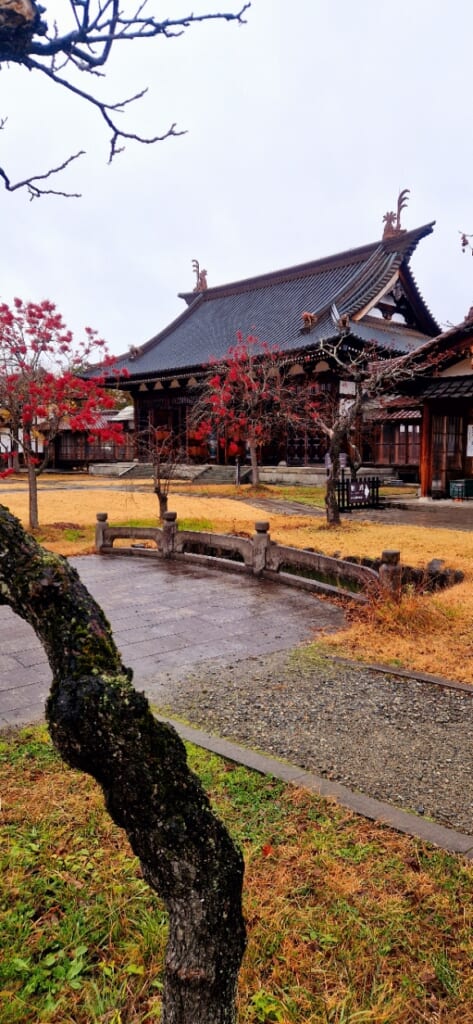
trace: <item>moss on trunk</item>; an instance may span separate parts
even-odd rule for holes
[[[54,677],[46,711],[51,737],[62,757],[72,766],[92,775],[102,787],[108,811],[116,823],[125,829],[132,847],[141,862],[144,877],[163,899],[170,916],[170,932],[167,950],[162,1024],[231,1024],[235,1019],[235,996],[237,976],[245,945],[245,930],[241,910],[243,860],[225,828],[214,813],[198,779],[187,767],[185,748],[174,729],[155,720],[145,697],[133,688],[131,671],[122,664],[108,621],[67,561],[43,550],[7,510],[0,505],[0,533],[2,552],[0,563],[0,600],[32,625],[45,648]]]

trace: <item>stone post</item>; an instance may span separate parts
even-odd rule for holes
[[[177,513],[168,511],[164,513],[163,521],[161,547],[162,554],[164,558],[172,558],[174,551],[174,545],[177,526]]]
[[[104,512],[96,514],[95,544],[96,552],[100,553],[105,546],[105,537],[107,526],[108,514]]]
[[[266,552],[270,543],[269,522],[265,521],[259,521],[255,523],[255,533],[253,537],[253,573],[256,575],[261,573],[264,569],[266,565]]]
[[[400,563],[400,551],[396,550],[386,550],[382,552],[379,573],[380,586],[385,595],[400,600],[401,594],[401,581],[402,571]]]

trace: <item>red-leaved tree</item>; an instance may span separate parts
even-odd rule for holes
[[[258,484],[258,454],[262,447],[293,432],[321,439],[330,458],[331,470],[327,478],[326,501],[327,522],[330,527],[340,524],[337,490],[341,452],[347,453],[353,473],[360,466],[361,458],[356,446],[356,435],[362,431],[365,417],[376,410],[380,416],[383,408],[395,397],[400,387],[415,377],[432,371],[437,359],[434,342],[400,355],[383,350],[373,342],[363,345],[350,339],[348,325],[334,341],[326,341],[317,347],[317,358],[326,360],[329,378],[321,383],[309,360],[290,366],[287,354],[250,336],[245,341],[239,332],[236,343],[222,360],[213,364],[191,417],[202,439],[207,439],[213,434],[220,434],[230,455],[241,453],[243,443],[247,444],[250,452],[253,484]],[[342,393],[341,382],[346,386]]]
[[[238,332],[236,345],[232,346],[222,360],[213,362],[207,379],[191,414],[191,425],[201,439],[208,439],[214,434],[223,434],[229,455],[237,455],[245,444],[248,448],[252,472],[252,484],[257,485],[259,481],[259,454],[262,448],[288,429],[305,429],[319,403],[319,396],[314,382],[302,382],[288,373],[281,351],[251,335],[244,339],[242,333]]]
[[[103,387],[106,367],[109,376],[113,359],[108,355],[105,343],[91,327],[85,328],[84,337],[77,344],[54,304],[48,300],[37,303],[15,298],[12,306],[0,303],[0,407],[3,423],[2,439],[3,461],[8,460],[10,473],[17,470],[21,459],[27,471],[29,488],[29,524],[31,529],[39,528],[37,477],[48,465],[52,443],[61,429],[85,432],[91,437],[113,442],[121,439],[121,424],[104,425],[103,413],[115,407],[116,398]],[[85,380],[81,374],[87,364],[98,360],[104,368],[104,376]]]

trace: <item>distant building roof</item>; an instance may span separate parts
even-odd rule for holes
[[[369,341],[399,353],[408,352],[439,332],[439,327],[423,300],[408,265],[411,256],[420,240],[432,232],[433,222],[417,229],[321,259],[220,286],[181,294],[188,306],[179,317],[145,344],[131,347],[129,352],[117,359],[118,369],[127,369],[131,379],[143,380],[157,375],[183,371],[192,371],[224,356],[240,331],[244,337],[250,333],[288,354],[316,348],[319,343],[335,337],[340,333],[340,322],[349,323],[349,334],[364,342]],[[378,305],[383,315],[372,315]],[[303,313],[310,317],[310,321],[303,321]]]
[[[121,422],[134,421],[134,405],[128,405],[118,411],[112,411],[107,418],[116,422]]]

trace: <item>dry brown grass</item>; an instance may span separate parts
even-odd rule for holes
[[[284,531],[284,542],[298,546],[313,546],[329,554],[377,557],[386,548],[400,549],[403,564],[420,567],[426,566],[432,558],[443,558],[447,566],[464,571],[465,579],[463,583],[432,596],[408,593],[400,604],[385,602],[376,604],[365,610],[356,609],[350,615],[349,625],[346,629],[326,638],[324,644],[329,650],[363,660],[382,662],[443,676],[462,682],[473,683],[473,535],[462,531],[358,522],[345,524],[337,530],[326,530],[318,520],[314,527],[304,524]],[[271,531],[275,539],[279,539],[277,528]]]
[[[311,547],[330,555],[378,556],[384,548],[400,548],[403,563],[422,567],[435,557],[443,558],[449,567],[465,572],[464,583],[431,597],[408,594],[400,605],[380,604],[370,607],[368,614],[358,610],[352,612],[346,629],[325,639],[324,643],[330,650],[368,661],[378,661],[442,675],[467,683],[473,682],[473,534],[459,531],[408,526],[373,524],[367,522],[345,523],[338,529],[326,530],[324,517],[289,516],[270,514],[271,536],[280,542],[298,547]],[[93,529],[97,511],[108,511],[110,522],[157,521],[157,502],[150,484],[101,481],[97,478],[74,476],[72,482],[79,485],[78,489],[60,490],[61,478],[55,477],[40,485],[40,540],[50,549],[66,555],[89,553],[93,550]],[[217,531],[253,534],[255,521],[264,514],[243,500],[234,501],[235,488],[216,489],[215,496],[178,493],[185,485],[176,484],[170,498],[170,506],[181,519],[209,520]],[[23,522],[27,522],[27,494],[25,480],[11,477],[2,484],[0,497]],[[67,523],[79,527],[80,537],[71,536],[71,532],[50,524]],[[63,482],[71,484],[71,476]]]
[[[116,523],[139,520],[153,520],[158,524],[158,503],[151,484],[133,483],[115,480],[104,483],[103,490],[99,478],[73,476],[74,489],[65,489],[71,482],[71,477],[55,477],[39,483],[39,499],[40,539],[48,549],[67,555],[90,553],[93,549],[93,541],[90,532],[84,539],[68,540],[59,529],[59,536],[55,536],[53,524],[64,523],[79,527],[94,527],[97,512],[107,511],[110,522]],[[215,530],[226,532],[246,531],[252,534],[258,514],[254,508],[242,502],[236,503],[230,499],[214,497],[194,497],[172,494],[169,507],[177,513],[179,519],[208,519],[213,522]],[[0,500],[26,525],[28,521],[28,495],[26,483],[22,477],[11,477],[4,481],[0,489]],[[62,482],[65,490],[59,489]]]
[[[242,847],[246,862],[244,904],[249,939],[239,983],[239,1022],[247,1024],[473,1024],[473,867],[458,858],[358,817],[333,802],[224,761],[204,751],[189,748],[190,764],[199,774],[214,806]],[[0,787],[3,797],[0,843],[0,916],[4,948],[0,964],[0,1019],[3,1024],[149,1024],[159,1021],[166,919],[159,902],[144,883],[123,831],[111,823],[98,788],[89,778],[65,767],[54,752],[42,726],[0,740]]]

